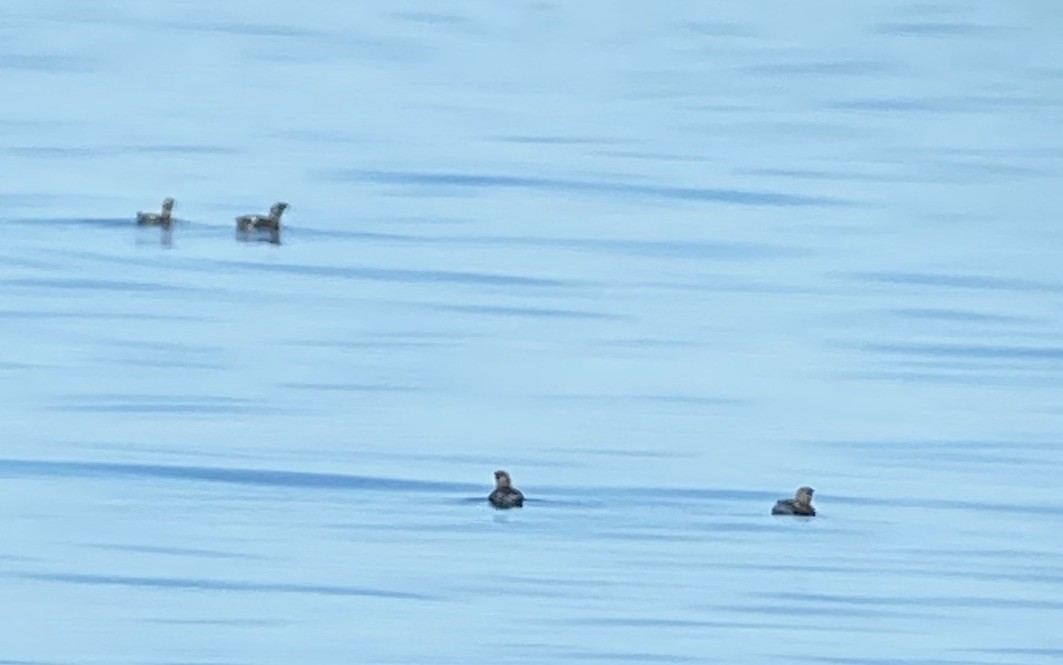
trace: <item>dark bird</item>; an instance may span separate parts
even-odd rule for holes
[[[816,512],[812,504],[812,500],[814,492],[813,488],[805,486],[799,488],[796,492],[794,499],[786,499],[778,500],[772,510],[772,515],[784,515],[815,516]]]
[[[490,493],[488,499],[492,506],[499,509],[505,509],[523,506],[524,496],[520,491],[512,486],[512,481],[509,473],[503,470],[499,470],[494,473],[496,485],[495,489]]]
[[[281,216],[288,206],[286,202],[277,202],[270,209],[269,214],[265,216],[254,214],[243,215],[236,218],[237,229],[241,232],[248,232],[256,230],[279,232],[281,225]]]
[[[147,226],[156,226],[169,227],[172,223],[172,211],[174,204],[174,198],[167,197],[163,200],[161,213],[143,212],[137,212],[136,217],[136,221],[138,225]]]

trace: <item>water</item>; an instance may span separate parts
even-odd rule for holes
[[[61,664],[408,663],[634,663],[1031,664],[1060,662],[1063,577],[1058,493],[1063,367],[1057,180],[1063,163],[1061,21],[1054,2],[584,3],[102,2],[6,2],[0,53],[0,353],[1,663]],[[291,203],[282,245],[235,242],[233,215],[264,211],[277,199]],[[495,468],[507,468],[530,501],[522,512],[495,513],[484,504]],[[804,483],[815,487],[820,516],[809,522],[768,517],[772,503]],[[154,209],[172,195],[181,221],[169,242],[132,224],[134,211]]]

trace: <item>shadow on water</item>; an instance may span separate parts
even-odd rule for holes
[[[605,502],[593,500],[581,500],[547,499],[535,497],[527,497],[524,502],[525,506],[531,508],[596,508],[606,506]],[[490,488],[486,486],[482,496],[457,498],[454,503],[465,505],[489,505],[487,498]],[[522,509],[496,509],[492,507],[492,510],[496,510],[499,514],[520,514]]]
[[[251,243],[262,243],[276,245],[278,246],[282,244],[281,235],[282,235],[280,230],[257,229],[253,230],[238,230],[235,233],[235,237],[238,242]]]
[[[167,228],[159,229],[156,236],[154,231],[149,231],[137,236],[136,243],[139,246],[156,245],[166,249],[172,249],[174,246],[174,232],[172,227],[165,227]],[[155,236],[154,240],[151,236]]]
[[[120,231],[128,234],[131,230],[134,245],[139,247],[158,246],[167,249],[174,249],[177,229],[181,229],[180,234],[192,230],[202,230],[213,228],[174,217],[171,225],[164,226],[145,224],[137,224],[135,220],[124,218],[20,218],[6,221],[6,224],[34,227],[47,227],[69,231],[89,228]],[[99,254],[57,251],[53,253],[104,259],[114,263],[121,260],[117,257]]]

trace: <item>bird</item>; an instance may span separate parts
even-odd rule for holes
[[[494,474],[496,485],[495,489],[489,495],[488,500],[496,509],[507,509],[523,506],[524,496],[520,491],[512,486],[512,481],[509,473],[503,470],[496,470]]]
[[[772,509],[772,515],[783,515],[816,516],[816,511],[812,504],[814,489],[807,486],[803,486],[796,491],[794,499],[782,499],[778,500]]]
[[[247,232],[255,230],[261,230],[279,232],[281,225],[281,216],[288,206],[286,202],[277,202],[270,209],[269,214],[265,216],[256,214],[243,215],[236,218],[237,229],[241,232]]]
[[[174,198],[166,197],[162,203],[162,208],[160,213],[146,212],[137,212],[136,217],[136,221],[138,225],[147,226],[156,226],[169,227],[172,223],[172,211],[174,204]]]

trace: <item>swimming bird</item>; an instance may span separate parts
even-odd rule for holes
[[[490,494],[488,498],[489,502],[496,508],[501,509],[505,509],[517,507],[522,507],[524,500],[524,495],[518,490],[512,486],[512,482],[509,473],[503,470],[497,470],[494,474],[496,483],[496,487]]]
[[[268,216],[253,214],[243,215],[236,218],[237,227],[238,231],[247,232],[254,230],[279,231],[281,226],[281,216],[288,206],[286,202],[277,202],[271,207]]]
[[[163,200],[161,213],[137,212],[136,219],[138,225],[151,226],[159,226],[168,227],[172,224],[172,219],[171,215],[174,204],[174,198],[167,197]]]
[[[778,500],[772,510],[772,515],[786,515],[815,516],[816,512],[812,504],[812,499],[814,491],[811,487],[803,486],[797,490],[794,499],[786,499]]]

